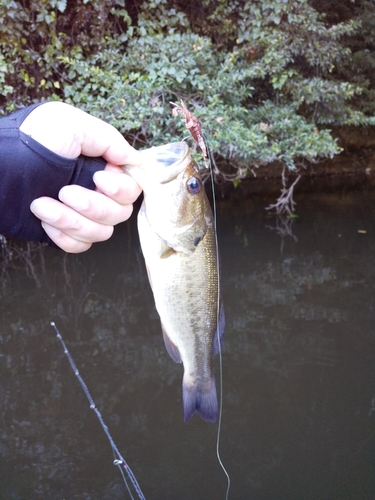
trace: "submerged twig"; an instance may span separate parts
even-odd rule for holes
[[[276,215],[276,226],[265,226],[269,229],[276,232],[281,238],[281,253],[283,253],[284,247],[284,240],[286,236],[292,237],[294,241],[298,241],[297,237],[293,233],[293,224],[296,219],[283,215]]]
[[[282,215],[286,213],[289,215],[292,215],[294,211],[296,203],[293,198],[294,188],[298,182],[301,177],[300,174],[288,188],[287,185],[287,179],[285,173],[285,165],[282,172],[282,188],[280,196],[274,204],[269,205],[266,209],[269,210],[275,209],[277,215]]]
[[[8,274],[8,268],[13,265],[13,266],[21,264],[25,269],[26,274],[34,280],[37,287],[40,288],[41,284],[40,276],[45,270],[45,264],[43,250],[46,244],[33,242],[18,242],[12,239],[8,240],[2,235],[0,233],[0,282],[3,287]],[[40,272],[35,262],[36,257],[39,257],[39,264]]]

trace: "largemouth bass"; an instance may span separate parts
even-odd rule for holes
[[[160,317],[165,346],[172,359],[184,365],[183,388],[183,402],[184,420],[188,421],[195,411],[205,420],[211,422],[217,420],[218,404],[215,381],[211,368],[211,356],[219,351],[224,328],[224,313],[218,288],[218,267],[214,221],[210,205],[204,189],[197,165],[190,155],[186,142],[178,142],[141,151],[142,163],[136,166],[126,166],[126,171],[134,178],[144,191],[144,200],[138,215],[138,230],[149,279],[158,313]]]

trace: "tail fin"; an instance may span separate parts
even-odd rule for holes
[[[187,381],[185,375],[183,381],[183,401],[184,419],[186,423],[196,410],[202,419],[208,422],[215,422],[218,414],[218,405],[215,380],[213,375],[204,382],[200,382],[198,383]]]

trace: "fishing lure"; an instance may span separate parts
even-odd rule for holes
[[[207,154],[207,149],[203,135],[201,125],[199,119],[192,113],[188,109],[181,98],[181,105],[177,104],[173,102],[169,102],[175,107],[172,110],[172,114],[177,117],[179,113],[183,115],[186,123],[186,127],[190,132],[196,144],[198,144],[201,150],[204,162],[206,166]]]

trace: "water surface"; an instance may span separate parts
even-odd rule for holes
[[[251,197],[238,201],[218,200],[222,280],[227,322],[223,355],[224,375],[224,408],[221,442],[222,458],[232,478],[231,500],[350,499],[375,499],[375,193],[348,193],[310,195],[298,201],[298,219],[289,222],[287,230],[264,210],[264,201]],[[11,244],[12,255],[3,250],[0,268],[0,500],[129,499],[113,459],[110,446],[48,322],[55,321],[117,445],[134,472],[147,499],[205,500],[225,498],[226,481],[215,456],[216,427],[195,417],[187,424],[183,423],[181,395],[182,369],[166,353],[144,267],[134,220],[120,227],[111,241],[96,245],[87,253],[75,257],[50,248],[34,251],[29,247]],[[214,364],[218,376],[218,360]]]

